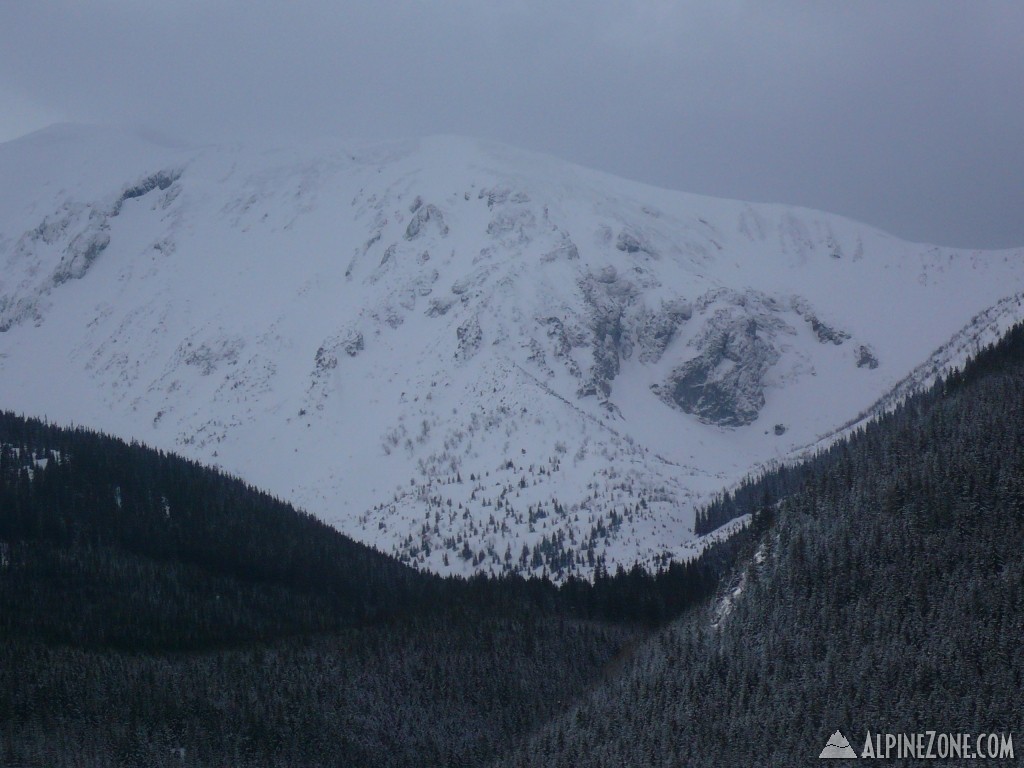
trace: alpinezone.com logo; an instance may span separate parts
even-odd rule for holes
[[[856,754],[843,734],[837,730],[830,736],[826,745],[818,757],[821,758],[842,759],[847,758],[857,758]]]
[[[930,730],[918,733],[875,733],[867,731],[861,752],[857,753],[843,734],[837,730],[829,738],[818,757],[825,759],[854,759],[858,758],[889,759],[1014,759],[1012,734],[1000,734],[992,733],[976,735],[968,733],[949,733]]]

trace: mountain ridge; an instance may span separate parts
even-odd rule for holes
[[[693,555],[703,546],[693,533],[693,508],[764,461],[779,460],[858,416],[980,312],[1024,288],[1021,249],[988,253],[912,245],[847,219],[793,207],[745,204],[656,189],[491,143],[446,136],[356,149],[329,142],[286,150],[157,147],[122,132],[64,127],[0,146],[0,264],[0,369],[4,406],[98,428],[213,463],[305,508],[348,534],[421,567],[442,572],[592,573],[595,566]],[[292,447],[292,455],[270,459],[269,445]]]

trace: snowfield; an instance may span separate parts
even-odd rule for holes
[[[784,459],[856,419],[899,385],[895,395],[964,359],[976,346],[1023,316],[1024,249],[982,253],[908,243],[856,222],[807,209],[715,199],[653,188],[499,145],[448,136],[368,148],[325,143],[284,150],[165,147],[113,129],[60,125],[0,147],[0,407],[99,429],[217,465],[317,515],[353,537],[439,573],[516,570],[556,576],[695,554],[704,543],[693,535],[694,507],[758,466]]]

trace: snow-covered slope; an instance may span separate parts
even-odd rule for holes
[[[902,380],[978,313],[1024,290],[1024,251],[967,252],[907,243],[849,220],[809,210],[712,199],[647,187],[505,147],[450,137],[368,148],[323,145],[265,152],[236,148],[175,149],[107,129],[58,126],[0,147],[0,407],[103,429],[213,463],[302,506],[355,537],[439,571],[523,569],[586,572],[605,554],[609,565],[694,552],[693,506],[760,463],[784,456],[851,420]],[[1020,317],[1020,302],[1012,298],[1001,316]]]

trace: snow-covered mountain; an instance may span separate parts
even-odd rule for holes
[[[0,147],[0,407],[110,431],[220,466],[297,504],[357,538],[436,571],[589,571],[604,554],[608,565],[694,553],[693,507],[760,464],[785,457],[849,422],[900,383],[929,375],[919,365],[961,330],[966,341],[939,354],[931,366],[955,364],[972,339],[1023,315],[1024,251],[972,252],[912,244],[843,218],[805,209],[720,200],[651,188],[499,145],[448,137],[361,149],[328,143],[283,151],[169,147],[109,129],[58,126]]]

